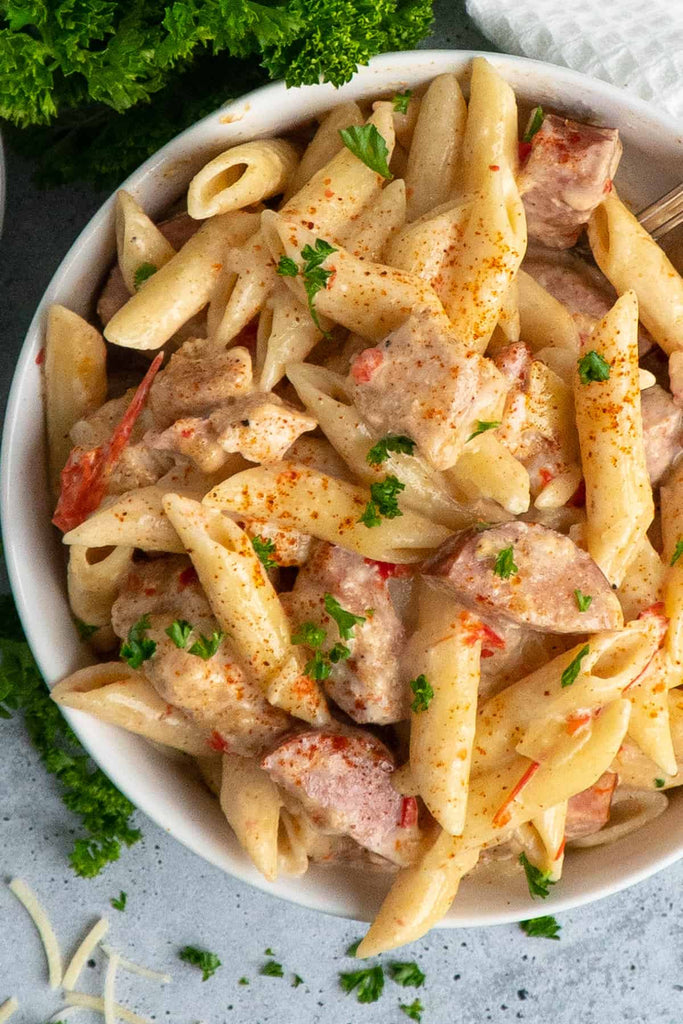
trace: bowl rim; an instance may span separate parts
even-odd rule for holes
[[[73,264],[78,261],[80,250],[101,232],[115,198],[116,188],[83,228],[56,269],[31,320],[17,359],[5,412],[0,460],[0,521],[9,580],[26,637],[44,679],[54,681],[32,602],[23,583],[22,553],[15,532],[10,467],[14,466],[19,448],[17,417],[23,381],[38,351],[45,312]],[[397,76],[435,63],[435,75],[448,69],[448,65],[466,66],[476,57],[483,56],[502,72],[513,69],[552,76],[560,87],[588,89],[593,98],[611,102],[681,140],[682,126],[668,114],[616,86],[568,68],[518,56],[478,50],[424,49],[379,55],[359,69],[351,82],[367,81],[369,95],[375,74],[392,72]],[[327,908],[317,895],[309,893],[305,884],[294,893],[283,892],[253,871],[245,858],[227,868],[218,858],[165,821],[148,786],[137,792],[135,780],[126,773],[124,763],[107,764],[106,774],[137,808],[199,856],[238,880],[291,903],[338,916],[356,917],[350,910]],[[218,116],[276,101],[290,111],[297,105],[294,96],[313,95],[330,98],[330,107],[342,99],[337,89],[325,83],[288,90],[282,82],[272,82],[230,101],[181,132],[151,156],[118,187],[125,188],[153,174],[182,141]],[[544,913],[565,911],[614,894],[644,880],[683,858],[683,834],[678,847],[666,853],[654,854],[649,862],[607,883],[594,884],[590,891],[568,894],[554,893],[544,907]],[[436,927],[446,928],[483,926],[514,922],[528,916],[534,907],[523,910],[502,906],[494,912],[462,914],[442,920]],[[95,763],[100,764],[97,748],[79,728],[89,717],[80,712],[61,709]]]

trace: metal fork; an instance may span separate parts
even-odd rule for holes
[[[652,235],[653,239],[658,240],[683,222],[683,183],[681,183],[647,207],[639,212],[636,216],[641,225]]]

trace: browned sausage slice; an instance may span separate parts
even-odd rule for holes
[[[565,837],[567,841],[596,833],[607,824],[610,816],[611,802],[617,780],[617,774],[606,771],[593,786],[572,797],[568,802],[568,807],[565,825]]]
[[[421,569],[428,581],[445,585],[464,603],[485,613],[498,615],[531,628],[556,633],[585,633],[621,627],[623,619],[620,604],[601,571],[589,555],[575,545],[570,538],[538,524],[515,522],[494,527],[479,533],[467,532],[448,540]],[[575,593],[577,589],[592,599],[587,611],[580,611]]]
[[[315,822],[324,830],[350,836],[362,846],[398,864],[409,863],[414,857],[418,835],[416,803],[414,797],[403,797],[391,786],[391,774],[394,769],[393,758],[385,746],[372,735],[354,731],[334,732],[312,730],[289,736],[262,760],[261,764],[275,782],[298,798]]]
[[[673,462],[683,450],[683,410],[676,405],[670,393],[657,384],[641,392],[641,404],[644,446],[648,471],[652,485],[659,483]]]

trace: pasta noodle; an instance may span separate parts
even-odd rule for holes
[[[136,274],[143,265],[148,265],[155,271],[168,262],[175,254],[175,250],[156,226],[130,194],[124,190],[119,190],[116,199],[116,235],[118,264],[126,287],[131,295],[137,290]]]
[[[284,140],[274,139],[246,143],[233,147],[216,157],[202,168],[191,181],[188,191],[188,214],[195,219],[203,219],[237,210],[259,202],[283,191],[298,161],[298,154],[294,146]]]

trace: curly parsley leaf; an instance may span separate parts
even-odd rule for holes
[[[551,939],[559,940],[559,934],[561,927],[554,917],[548,915],[520,922],[520,927],[529,937],[541,937]]]
[[[526,877],[530,895],[534,898],[538,897],[544,899],[549,896],[549,886],[556,884],[550,877],[550,873],[542,871],[530,862],[524,852],[519,857],[519,862],[524,869]]]
[[[345,146],[368,167],[389,181],[394,177],[388,166],[389,151],[385,140],[374,124],[355,125],[338,131]]]
[[[301,273],[305,291],[307,296],[309,311],[314,323],[322,331],[314,303],[315,297],[319,291],[326,289],[328,281],[335,271],[323,268],[321,264],[332,254],[338,250],[323,239],[316,239],[314,246],[307,244],[301,249],[301,255],[304,262]]]
[[[582,613],[588,611],[593,599],[591,595],[584,595],[580,589],[575,589],[574,594],[578,609]]]
[[[276,273],[281,276],[296,277],[299,271],[299,268],[295,260],[289,257],[283,255],[280,258],[276,266]]]
[[[389,969],[392,979],[398,984],[404,987],[421,987],[424,983],[425,979],[425,975],[415,962],[394,962],[389,965]]]
[[[415,447],[415,442],[409,437],[405,435],[396,435],[388,434],[369,449],[366,458],[368,464],[374,466],[381,465],[389,456],[390,452],[402,453],[413,455]]]
[[[365,616],[356,615],[344,609],[336,599],[329,593],[325,593],[324,598],[324,606],[329,615],[333,618],[337,625],[339,632],[341,638],[347,640],[353,638],[353,630],[355,626],[364,623],[366,620]]]
[[[582,660],[588,655],[590,648],[587,643],[578,653],[563,672],[561,676],[561,687],[564,688],[571,686],[574,682],[579,674]]]
[[[683,539],[677,541],[674,551],[670,561],[670,566],[673,567],[683,555]]]
[[[501,426],[501,421],[485,421],[477,420],[476,423],[475,430],[470,434],[466,440],[466,443],[480,435],[490,430],[495,429]]]
[[[384,986],[384,977],[383,970],[380,964],[376,966],[352,972],[343,972],[339,974],[340,985],[347,994],[355,990],[357,1001],[361,1003],[368,1003],[377,1001],[381,996]]]
[[[134,275],[134,287],[136,291],[139,290],[143,283],[157,272],[158,268],[153,264],[149,262],[144,262],[136,268]]]
[[[351,653],[350,649],[345,645],[340,643],[336,643],[330,650],[328,654],[329,659],[334,665],[350,657]]]
[[[411,704],[411,708],[416,714],[427,710],[434,696],[434,690],[424,674],[421,674],[410,682],[410,687],[414,695],[414,699]]]
[[[282,978],[284,974],[282,965],[274,960],[270,960],[262,966],[259,972],[261,975]]]
[[[222,631],[213,631],[210,637],[200,634],[198,639],[189,649],[189,653],[205,660],[209,659],[215,655],[225,635]]]
[[[587,385],[593,382],[602,382],[608,380],[610,376],[610,365],[596,350],[592,350],[578,360],[578,367],[579,377],[582,384]]]
[[[172,623],[165,631],[176,647],[180,649],[186,649],[193,627],[189,622],[183,619],[175,619]]]
[[[512,544],[498,552],[496,557],[493,572],[502,579],[508,579],[519,571],[517,566],[514,561],[514,550]]]
[[[118,859],[123,845],[130,846],[142,838],[139,830],[131,827],[130,819],[135,809],[132,803],[118,791],[100,769],[92,767],[92,763],[50,696],[27,644],[11,597],[3,595],[0,599],[0,718],[10,719],[17,711],[22,713],[27,731],[46,769],[57,778],[62,788],[62,799],[68,809],[80,818],[85,837],[76,839],[69,859],[73,870],[83,877],[94,877],[110,862]]]
[[[407,113],[410,100],[412,96],[412,90],[408,89],[403,92],[395,94],[392,101],[394,110],[399,113],[403,114]]]
[[[542,126],[544,115],[543,108],[539,105],[534,108],[531,113],[523,137],[523,141],[526,143],[530,143],[532,139]]]
[[[186,946],[179,951],[178,955],[181,960],[191,965],[198,967],[202,972],[202,981],[204,982],[213,976],[222,963],[216,954],[209,951],[190,946]]]
[[[131,668],[138,669],[142,663],[152,657],[156,650],[156,642],[146,637],[146,632],[150,627],[150,616],[146,613],[129,629],[127,641],[122,644],[120,650],[120,658],[128,663]]]
[[[382,517],[392,519],[403,515],[398,506],[397,495],[406,488],[394,475],[388,475],[384,480],[373,483],[370,487],[371,500],[367,504],[365,509],[358,521],[369,527],[381,526]]]
[[[318,648],[322,645],[326,638],[326,631],[314,623],[307,621],[300,625],[296,631],[292,636],[292,643],[296,645],[306,645],[314,649]]]
[[[121,891],[118,897],[114,897],[110,899],[110,905],[118,911],[122,912],[126,909],[127,899],[127,892]]]
[[[419,1022],[422,1020],[422,1013],[424,1012],[424,1008],[420,1000],[416,998],[411,1004],[405,1004],[399,1003],[399,1007],[406,1016],[410,1019]]]
[[[265,539],[259,535],[250,539],[256,553],[262,564],[266,570],[278,566],[277,560],[273,557],[276,552],[276,546],[274,541],[270,539]]]
[[[304,668],[304,673],[311,679],[315,681],[323,681],[330,677],[331,671],[331,665],[320,650],[316,650],[312,659],[307,662]]]

